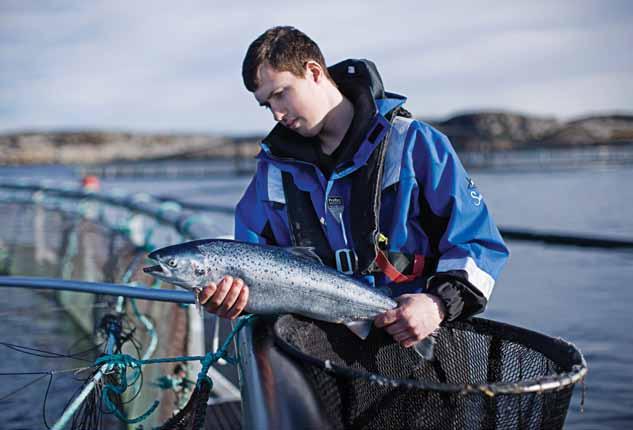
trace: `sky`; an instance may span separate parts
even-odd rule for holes
[[[407,109],[422,118],[439,119],[474,110],[507,111],[554,117],[563,120],[596,113],[633,113],[633,0],[486,1],[328,1],[162,1],[0,0],[0,133],[29,130],[74,130],[91,129],[146,132],[241,134],[262,133],[274,125],[271,114],[259,106],[242,84],[241,65],[247,46],[265,30],[276,25],[292,25],[303,31],[319,44],[329,65],[350,58],[368,58],[377,64],[387,90],[408,96]]]

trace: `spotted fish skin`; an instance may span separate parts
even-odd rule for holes
[[[307,248],[293,248],[290,252],[284,248],[220,239],[205,239],[192,241],[161,248],[149,254],[149,258],[158,262],[157,266],[144,268],[145,272],[163,280],[187,289],[199,290],[212,282],[216,282],[225,275],[241,278],[249,288],[249,297],[244,311],[255,314],[280,314],[293,313],[324,321],[345,324],[360,337],[365,338],[369,333],[373,320],[379,315],[398,306],[396,301],[376,290],[317,261],[308,255]],[[435,340],[432,335],[414,345],[414,349],[424,360],[432,360]]]
[[[299,256],[282,248],[220,239],[207,239],[187,242],[162,248],[150,253],[149,257],[159,263],[161,270],[145,270],[152,275],[179,286],[190,289],[202,288],[212,282],[217,282],[224,274],[243,279],[249,289],[249,298],[245,311],[257,314],[273,314],[294,313],[320,320],[337,323],[347,323],[364,320],[371,320],[388,310],[396,307],[397,303],[389,297],[351,277],[347,276],[308,257]]]

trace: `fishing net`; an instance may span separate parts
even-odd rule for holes
[[[175,415],[164,423],[160,428],[162,430],[198,430],[202,428],[205,422],[207,403],[211,389],[211,385],[208,380],[202,379],[199,386],[195,388],[186,406]]]
[[[422,360],[412,349],[404,349],[382,330],[373,330],[367,340],[358,339],[345,326],[315,321],[288,315],[277,320],[274,328],[276,345],[303,368],[323,412],[334,429],[557,429],[563,427],[574,384],[583,378],[587,369],[581,353],[572,345],[562,340],[498,322],[482,319],[447,324],[439,330],[433,360]]]
[[[147,250],[132,242],[126,233],[136,226],[141,232],[156,230],[151,239],[160,243],[176,240],[180,237],[173,228],[159,224],[150,217],[131,213],[126,209],[104,205],[101,209],[108,214],[111,226],[82,217],[73,209],[82,202],[44,201],[40,205],[0,193],[0,217],[4,222],[0,229],[0,276],[32,276],[114,283],[147,282],[140,265]],[[37,361],[37,357],[6,360],[0,370],[14,372],[72,367],[89,365],[105,348],[107,337],[101,323],[116,310],[117,297],[61,291],[54,294],[25,291],[11,291],[9,303],[12,307],[3,307],[4,330],[0,330],[0,341],[18,343],[23,336],[25,344],[41,338],[37,347],[57,351],[68,343],[73,351],[88,349],[85,344],[98,345],[79,361],[62,366],[50,359]],[[117,340],[117,351],[139,357],[153,345],[152,339],[156,338],[153,355],[159,357],[180,356],[186,353],[188,323],[186,310],[175,304],[143,301],[122,303],[126,328]],[[44,378],[22,390],[22,380],[0,379],[7,387],[0,395],[10,393],[9,400],[15,402],[16,407],[0,408],[0,421],[7,424],[1,428],[43,428],[42,415],[48,416],[49,422],[60,417],[70,402],[85,385],[91,382],[93,373],[58,373],[48,390]],[[173,363],[143,367],[144,384],[141,380],[129,394],[111,398],[113,409],[124,411],[131,417],[139,416],[155,398],[160,400],[160,407],[140,425],[147,429],[169,421],[167,428],[200,428],[204,423],[210,385],[202,384],[175,420],[172,416],[176,404],[174,390],[162,390],[152,383],[164,375],[172,373]],[[115,429],[125,427],[104,405],[101,391],[105,383],[118,385],[111,375],[106,375],[73,416],[68,428],[93,429],[103,428]],[[53,335],[44,336],[48,326],[41,324],[38,332],[33,323],[43,321],[45,315],[51,326],[61,325],[64,329]],[[157,323],[150,330],[140,319]],[[39,306],[32,306],[33,296],[43,303]],[[77,325],[60,324],[71,319]],[[79,346],[73,345],[76,340],[84,342]],[[45,392],[43,408],[41,392]],[[25,317],[32,312],[32,318]]]

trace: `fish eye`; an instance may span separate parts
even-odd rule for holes
[[[167,261],[168,266],[173,267],[171,268],[175,268],[177,265],[177,263],[175,259],[171,259]]]

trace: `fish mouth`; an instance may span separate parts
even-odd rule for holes
[[[189,283],[178,278],[174,276],[172,272],[168,269],[159,264],[142,268],[143,272],[160,280],[186,289],[190,289],[193,288]]]
[[[155,265],[153,266],[145,267],[141,270],[143,270],[143,272],[153,275],[158,274],[163,275],[165,274],[162,267],[159,265]]]
[[[147,258],[158,264],[142,268],[143,272],[153,276],[161,278],[165,278],[171,275],[170,270],[161,263],[159,257],[159,250],[156,250],[148,254]]]
[[[167,280],[174,276],[173,275],[172,272],[155,258],[151,258],[154,260],[160,264],[144,267],[142,268],[143,272],[149,275],[160,279]],[[151,253],[150,256],[151,257]]]

